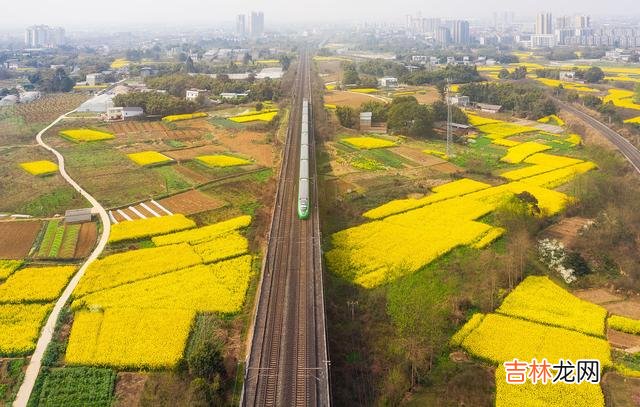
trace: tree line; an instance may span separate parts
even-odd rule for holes
[[[460,86],[460,93],[469,97],[472,101],[476,102],[500,105],[506,110],[513,111],[516,115],[532,119],[537,119],[557,112],[557,107],[548,95],[542,89],[528,85],[512,83],[471,83]]]

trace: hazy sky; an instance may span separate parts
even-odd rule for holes
[[[420,11],[423,16],[478,18],[490,16],[495,11],[513,11],[518,15],[532,15],[537,12],[549,10],[556,14],[567,13],[607,14],[628,15],[629,11],[637,15],[640,11],[637,0],[615,0],[611,1],[593,0],[542,0],[534,1],[492,0],[325,0],[308,1],[278,0],[260,1],[256,0],[0,0],[0,27],[11,28],[40,23],[52,25],[63,25],[69,27],[90,27],[100,24],[106,26],[118,26],[134,24],[162,24],[173,23],[177,25],[198,24],[209,22],[231,21],[235,15],[255,9],[264,11],[267,25],[271,22],[335,20],[369,21],[392,20],[401,21],[405,14]]]

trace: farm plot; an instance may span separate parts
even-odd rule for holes
[[[545,358],[552,364],[562,360],[597,359],[604,368],[612,366],[610,347],[605,339],[583,334],[586,332],[602,336],[604,332],[606,312],[603,308],[579,299],[544,277],[528,277],[507,297],[497,312],[513,312],[514,317],[497,314],[476,314],[452,338],[451,345],[460,346],[470,354],[498,366],[496,374],[496,406],[507,406],[517,404],[517,400],[528,400],[527,405],[574,405],[587,406],[604,405],[602,390],[597,384],[585,383],[577,385],[549,385],[527,383],[522,385],[506,384],[503,364],[516,358],[524,362],[530,362],[534,357],[539,361]]]
[[[242,218],[153,238],[167,245],[115,254],[97,261],[90,266],[75,292],[72,305],[75,315],[65,359],[68,364],[97,365],[121,368],[172,368],[182,358],[196,313],[238,313],[243,303],[251,276],[252,256],[246,255],[249,243],[238,231],[247,226],[247,220]]]
[[[97,141],[113,139],[116,137],[111,134],[101,131],[90,129],[68,129],[60,132],[60,135],[64,138],[74,142],[78,142]]]
[[[491,186],[471,180],[453,182],[434,189],[436,193],[421,199],[409,199],[392,201],[365,213],[366,217],[377,219],[333,234],[331,240],[333,248],[326,253],[327,264],[333,272],[366,288],[375,287],[416,271],[456,247],[466,245],[480,247],[485,245],[484,236],[495,232],[492,226],[476,221],[481,217],[492,212],[508,197],[526,191],[534,195],[543,214],[552,215],[562,210],[569,201],[568,195],[544,187],[554,187],[567,182],[578,173],[593,169],[593,163],[584,163],[525,179],[521,182],[513,182],[497,186]],[[391,257],[387,247],[396,247]]]
[[[114,134],[118,139],[124,142],[136,142],[156,140],[170,140],[187,141],[200,139],[213,129],[205,119],[195,119],[184,122],[175,122],[170,129],[165,123],[157,121],[153,122],[147,121],[128,121],[109,124],[107,131]]]
[[[187,192],[171,196],[158,201],[159,204],[175,213],[181,213],[187,215],[198,213],[218,208],[224,205],[224,201],[215,198],[205,193],[196,190],[192,190]]]
[[[37,406],[79,406],[108,407],[112,406],[114,401],[113,392],[115,387],[116,375],[114,371],[108,369],[80,367],[63,368],[53,369],[45,373],[42,388],[37,399]]]
[[[340,91],[334,90],[336,91],[331,91],[325,92],[324,99],[325,103],[326,103],[338,106],[347,106],[355,108],[359,108],[363,103],[367,102],[376,101],[380,101],[379,99],[370,95],[362,93]]]
[[[142,151],[144,152],[132,153],[127,155],[133,162],[140,166],[147,167],[166,164],[174,160],[158,152],[154,151]]]
[[[174,213],[162,204],[154,200],[149,200],[138,204],[126,207],[123,207],[111,210],[108,213],[112,223],[116,223],[141,219],[156,218],[167,215],[172,216]]]
[[[43,236],[38,249],[36,253],[36,257],[46,259],[71,259],[76,258],[76,248],[78,244],[81,230],[83,226],[82,224],[67,224],[62,220],[61,219],[47,221]],[[94,241],[83,243],[84,244],[93,246]]]
[[[42,226],[42,221],[11,221],[7,222],[0,222],[0,259],[22,259],[27,257],[35,241]]]

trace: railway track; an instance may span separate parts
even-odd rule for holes
[[[313,141],[313,116],[310,112],[310,146],[311,216],[306,221],[297,217],[297,197],[302,109],[302,102],[305,98],[311,100],[311,77],[309,56],[303,51],[300,56],[293,89],[291,114],[276,197],[276,205],[273,215],[266,258],[263,268],[250,352],[245,373],[245,379],[241,404],[247,406],[326,406],[330,404],[327,349],[322,277],[322,271],[315,163],[315,145]]]

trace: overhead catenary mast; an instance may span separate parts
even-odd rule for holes
[[[453,155],[452,148],[451,143],[452,145],[452,112],[450,96],[450,88],[451,82],[450,78],[446,78],[446,90],[445,88],[446,93],[447,115],[446,141],[446,153],[447,157],[451,157]]]

